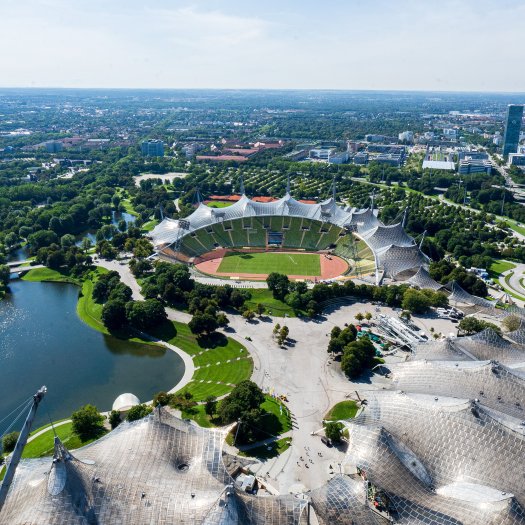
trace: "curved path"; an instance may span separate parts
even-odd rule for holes
[[[102,259],[96,259],[94,262],[99,266],[103,267],[111,271],[118,271],[122,282],[130,287],[132,291],[132,298],[135,300],[144,300],[140,287],[132,273],[127,263],[122,264],[118,261],[109,261]],[[183,388],[190,382],[195,371],[195,367],[191,356],[183,350],[171,344],[143,332],[139,332],[144,338],[164,346],[168,348],[179,355],[183,361],[185,366],[185,371],[183,376],[179,382],[168,392],[172,393]],[[192,316],[186,313],[167,308],[166,310],[169,319],[179,321],[184,323],[188,323]]]
[[[525,279],[525,264],[519,264],[513,263],[516,267],[510,270],[503,272],[499,277],[499,283],[504,289],[508,289],[524,299],[520,300],[513,296],[513,300],[517,300],[523,303],[525,299],[525,289],[520,281]],[[507,283],[506,279],[510,275]]]

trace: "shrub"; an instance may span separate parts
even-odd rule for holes
[[[127,421],[133,421],[144,418],[151,413],[153,409],[149,406],[144,404],[140,404],[132,407],[127,413],[126,417]]]
[[[11,453],[14,449],[20,433],[15,431],[7,434],[2,438],[2,449],[4,453]]]

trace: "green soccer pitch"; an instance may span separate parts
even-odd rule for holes
[[[304,276],[321,276],[320,255],[316,254],[292,253],[250,253],[228,252],[222,260],[217,271],[220,273],[259,274],[264,275],[276,272],[289,275]]]

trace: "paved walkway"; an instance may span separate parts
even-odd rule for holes
[[[503,272],[499,277],[499,283],[504,289],[508,289],[513,292],[520,296],[525,298],[525,289],[521,284],[520,280],[525,279],[525,264],[520,264],[512,263],[516,265],[516,267],[510,270]],[[518,305],[523,306],[524,301],[511,296],[512,300],[516,302]],[[508,282],[505,281],[505,278],[510,275]]]

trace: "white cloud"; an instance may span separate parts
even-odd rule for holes
[[[178,87],[394,89],[496,90],[525,91],[525,71],[520,64],[522,31],[525,9],[523,2],[512,0],[411,0],[331,1],[322,6],[309,0],[287,2],[283,5],[272,2],[247,6],[239,0],[208,1],[160,0],[145,3],[134,0],[3,0],[0,25],[0,85],[19,85],[127,87]]]

